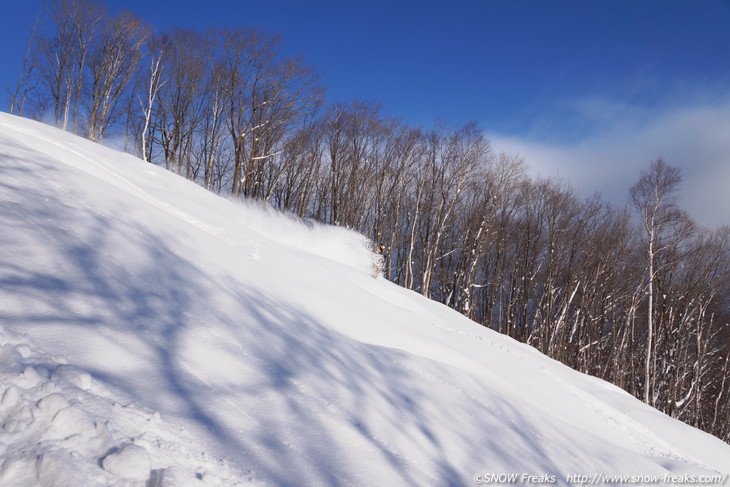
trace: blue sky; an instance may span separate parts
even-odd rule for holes
[[[386,112],[417,125],[430,125],[438,118],[457,125],[475,119],[490,136],[496,149],[522,153],[535,173],[562,176],[586,194],[598,190],[617,203],[624,203],[627,190],[644,166],[660,155],[685,171],[685,207],[702,223],[730,223],[730,200],[725,194],[730,183],[730,0],[466,0],[462,1],[404,0],[357,2],[311,0],[307,2],[284,0],[255,1],[213,0],[201,1],[107,0],[112,11],[129,9],[162,31],[168,26],[199,27],[252,24],[281,35],[285,52],[302,55],[321,72],[331,100],[346,100],[354,97],[381,102]],[[14,85],[30,26],[41,1],[27,0],[4,7],[6,21],[0,34],[4,47],[0,55],[0,87]],[[4,98],[0,110],[8,109]]]

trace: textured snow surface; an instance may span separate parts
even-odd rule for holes
[[[0,485],[21,487],[37,485],[62,486],[106,485],[111,486],[148,485],[248,485],[246,472],[231,469],[226,461],[210,457],[197,440],[187,433],[181,425],[161,420],[160,414],[125,400],[86,372],[40,350],[29,338],[3,328],[0,333],[0,382],[2,389],[0,401]],[[164,479],[176,476],[175,484],[165,484]]]
[[[300,221],[257,204],[243,204],[216,197],[188,181],[139,160],[33,122],[0,113],[0,479],[0,486],[40,486],[373,485],[474,485],[475,475],[512,473],[554,476],[555,484],[568,484],[568,475],[724,475],[730,467],[730,445],[658,413],[612,385],[575,372],[514,341],[475,324],[450,309],[371,276],[374,257],[369,241],[351,231]]]

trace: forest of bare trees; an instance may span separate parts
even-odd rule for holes
[[[599,196],[583,199],[562,180],[529,177],[522,158],[493,152],[481,129],[473,123],[424,129],[387,116],[378,104],[357,100],[325,104],[325,90],[311,65],[282,54],[278,37],[255,29],[235,27],[202,32],[178,29],[157,33],[131,14],[109,15],[102,4],[91,0],[53,0],[34,28],[18,83],[10,96],[11,112],[47,122],[99,142],[122,139],[128,151],[190,179],[212,191],[237,198],[256,198],[300,217],[356,229],[384,247],[384,277],[453,308],[477,322],[526,343],[573,368],[611,382],[662,411],[730,442],[730,228],[702,229],[677,205],[682,173],[661,158],[649,162],[627,193],[627,207],[614,207]]]

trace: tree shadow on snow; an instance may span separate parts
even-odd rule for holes
[[[71,363],[84,366],[98,380],[124,392],[135,403],[181,417],[207,434],[218,448],[217,455],[228,457],[241,468],[250,468],[257,479],[268,485],[364,485],[383,480],[411,485],[472,485],[474,473],[464,468],[514,466],[538,473],[556,471],[551,454],[530,431],[530,421],[484,384],[465,382],[458,371],[396,350],[365,344],[337,333],[297,306],[276,300],[241,280],[215,277],[179,250],[188,245],[184,235],[126,215],[134,210],[120,198],[114,214],[94,211],[94,197],[65,183],[70,172],[29,152],[35,159],[21,166],[0,155],[0,197],[1,228],[13,230],[0,237],[4,256],[0,261],[0,322],[35,336],[77,333],[79,343],[52,352],[65,354]],[[91,350],[79,350],[79,344],[99,347],[98,353],[110,355],[101,359]],[[216,366],[191,366],[209,360]]]

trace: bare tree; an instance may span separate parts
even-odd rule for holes
[[[654,405],[656,401],[654,394],[654,381],[656,373],[655,352],[655,336],[656,332],[655,319],[656,284],[658,274],[667,263],[662,263],[659,258],[675,246],[692,231],[692,225],[688,218],[677,206],[678,188],[682,178],[679,168],[668,165],[660,156],[647,170],[642,172],[636,184],[630,188],[630,202],[641,218],[646,238],[646,279],[648,307],[647,314],[647,329],[645,367],[644,372],[644,402]]]
[[[144,92],[145,98],[138,94],[137,97],[143,113],[143,126],[141,130],[141,151],[143,160],[149,162],[151,159],[151,145],[149,142],[149,134],[151,126],[152,115],[155,107],[155,102],[160,88],[164,85],[162,60],[166,52],[164,41],[159,38],[156,38],[148,43],[149,49],[149,68],[144,85]]]
[[[55,124],[64,130],[68,128],[69,119],[73,117],[74,128],[78,128],[78,105],[84,83],[86,62],[91,46],[91,42],[98,29],[105,10],[100,4],[92,0],[53,0],[50,6],[50,18],[55,31],[53,36],[49,38],[44,37],[39,40],[38,46],[41,52],[39,62],[40,75],[47,93],[51,100]]]
[[[89,66],[91,75],[89,105],[89,115],[87,137],[91,140],[101,140],[116,115],[115,109],[122,95],[135,74],[143,55],[143,47],[150,34],[149,28],[143,24],[141,20],[128,13],[123,13],[108,20],[96,42]]]
[[[255,156],[251,146],[256,143],[253,133],[256,128],[257,112],[265,109],[266,98],[260,95],[260,88],[266,85],[267,79],[271,74],[268,68],[273,64],[277,51],[278,38],[252,29],[226,29],[218,32],[218,50],[221,56],[221,67],[223,74],[223,84],[226,95],[226,121],[234,156],[234,170],[231,191],[233,195],[241,196],[246,194],[246,189],[251,187],[251,181],[247,178],[249,171],[248,164]]]
[[[430,155],[428,193],[429,218],[424,229],[424,256],[421,269],[421,293],[427,297],[431,297],[434,267],[438,256],[441,240],[460,198],[462,191],[479,166],[489,154],[489,144],[475,124],[471,123],[452,133],[442,131],[432,133],[430,137],[431,150]]]
[[[207,85],[205,91],[205,103],[203,108],[202,139],[200,144],[204,167],[204,186],[211,191],[214,185],[216,163],[222,158],[221,147],[224,138],[226,97],[224,81],[225,81],[225,71],[212,48],[208,53],[207,70],[208,68]]]
[[[194,156],[195,137],[202,122],[208,71],[207,67],[211,42],[198,32],[185,29],[172,29],[161,37],[165,52],[162,61],[162,69],[164,73],[158,93],[158,102],[154,124],[164,155],[164,162],[167,168],[190,178],[194,171],[193,160],[201,158]]]
[[[34,81],[35,72],[38,68],[38,51],[36,46],[41,22],[40,13],[36,18],[33,25],[29,39],[27,48],[23,60],[21,69],[15,89],[12,93],[9,110],[10,115],[16,113],[22,117],[23,111],[28,94],[28,92],[34,87],[30,84]]]

